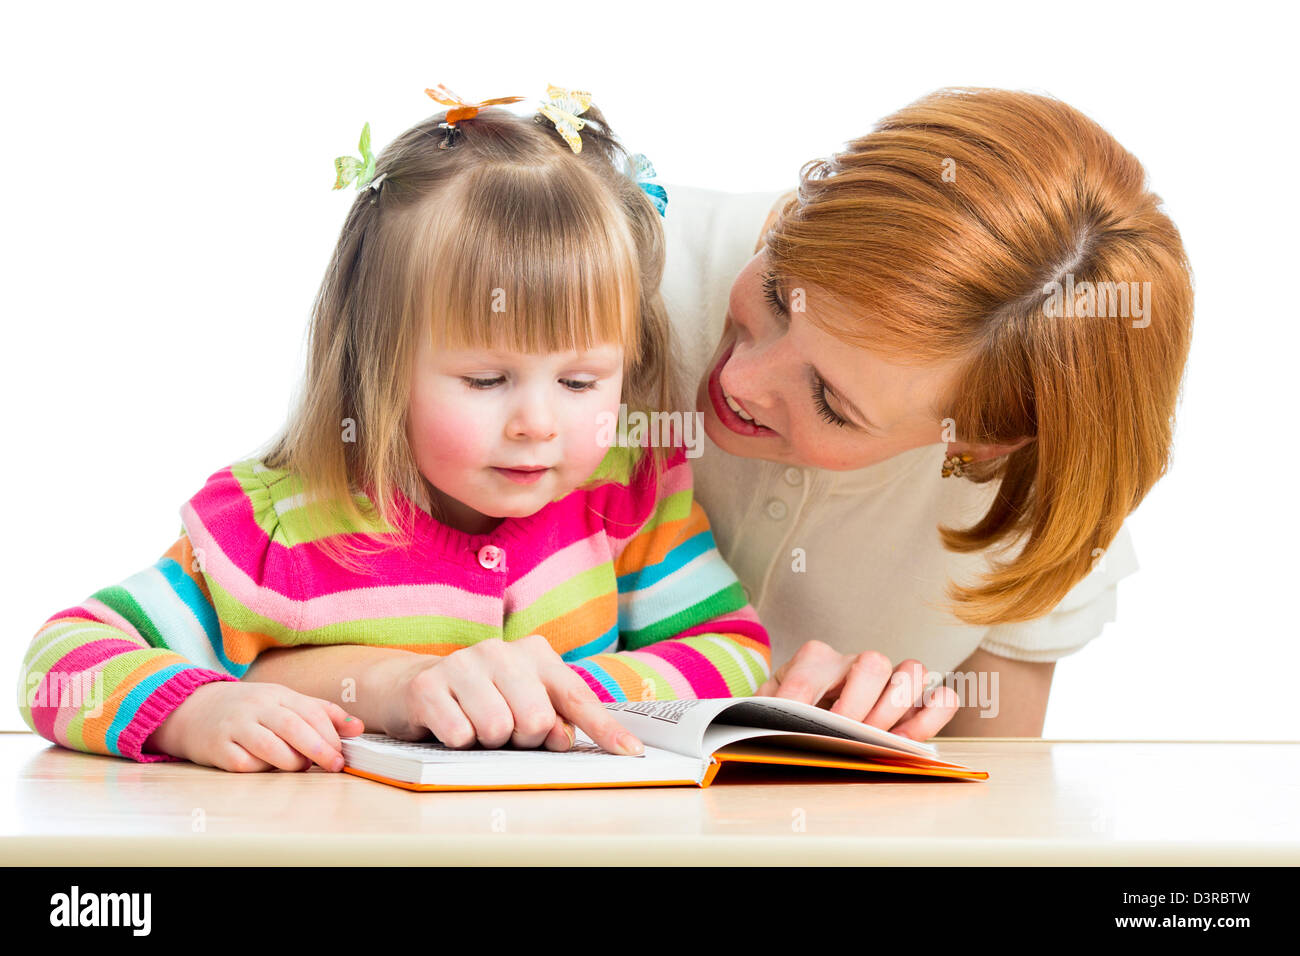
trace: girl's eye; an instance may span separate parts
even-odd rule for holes
[[[784,317],[788,315],[787,310],[779,295],[777,275],[771,271],[764,273],[762,280],[763,293],[769,305],[776,314]]]
[[[826,421],[839,427],[844,427],[852,424],[836,413],[826,402],[824,382],[818,377],[813,380],[811,394],[819,415]]]
[[[595,388],[597,384],[596,380],[587,381],[577,380],[563,379],[560,381],[573,391],[578,392],[590,390]]]
[[[463,377],[463,381],[472,389],[489,389],[505,381],[504,377],[492,378]],[[559,381],[572,391],[579,392],[595,389],[597,385],[597,380],[588,381],[567,379],[563,379]]]
[[[469,377],[463,379],[471,388],[480,389],[485,389],[490,388],[504,381],[503,377],[484,379]]]

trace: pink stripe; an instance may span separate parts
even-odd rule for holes
[[[499,597],[477,594],[450,584],[409,584],[403,585],[358,588],[333,594],[328,594],[299,603],[298,630],[312,630],[345,621],[395,617],[428,616],[435,608],[439,615],[457,618],[477,624],[498,627],[502,624],[502,607]]]
[[[712,698],[732,696],[729,688],[714,665],[704,655],[690,647],[679,644],[674,638],[653,644],[639,650],[643,653],[654,655],[670,662],[690,680],[693,690],[692,696],[698,698]]]
[[[139,639],[142,645],[149,646],[148,642],[131,621],[100,600],[93,598],[88,598],[84,603],[84,607],[95,615],[98,621],[113,627]]]
[[[38,733],[48,738],[67,744],[66,725],[78,712],[72,707],[60,713],[57,697],[58,686],[50,687],[48,674],[73,674],[88,673],[92,687],[95,673],[103,669],[107,661],[115,655],[143,649],[126,638],[106,637],[73,647],[43,673],[35,693],[43,694],[47,702],[46,706],[30,706],[33,725]],[[111,695],[115,689],[105,686],[105,693]]]
[[[677,698],[689,698],[694,697],[694,690],[686,676],[670,662],[661,656],[649,655],[639,651],[618,652],[620,656],[629,655],[634,657],[645,666],[663,679],[671,688]]]
[[[543,559],[529,572],[509,585],[506,595],[506,611],[510,613],[528,608],[551,591],[578,575],[608,562],[610,558],[608,545],[599,534],[592,534]]]

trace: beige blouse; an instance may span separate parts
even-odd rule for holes
[[[786,662],[805,641],[819,638],[845,654],[877,649],[894,663],[913,657],[933,671],[953,671],[977,648],[1019,661],[1050,662],[1079,650],[1116,616],[1116,582],[1139,567],[1126,525],[1093,570],[1050,613],[1036,620],[990,627],[965,625],[941,607],[949,578],[972,584],[989,564],[986,554],[960,555],[945,550],[936,529],[939,524],[967,526],[984,513],[996,490],[994,481],[981,486],[960,479],[939,477],[946,447],[941,443],[920,447],[858,471],[832,471],[737,457],[721,450],[704,436],[701,455],[692,460],[697,496],[709,516],[719,550],[737,574],[772,638],[774,667]],[[665,218],[667,257],[663,289],[691,396],[721,333],[732,281],[752,255],[763,221],[783,190],[740,194],[667,185],[669,201]]]

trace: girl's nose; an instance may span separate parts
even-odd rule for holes
[[[557,434],[556,419],[548,402],[542,397],[525,397],[513,410],[507,426],[507,434],[511,439],[548,440],[555,438]]]

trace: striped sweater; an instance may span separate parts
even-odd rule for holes
[[[472,535],[438,522],[398,492],[398,505],[413,519],[414,541],[367,558],[365,573],[352,573],[328,557],[302,525],[301,487],[295,476],[248,459],[217,472],[180,508],[181,534],[155,564],[49,618],[34,636],[20,668],[20,711],[32,730],[63,747],[146,762],[177,759],[141,750],[148,736],[195,688],[210,681],[238,679],[265,648],[317,644],[371,644],[442,656],[486,639],[542,634],[603,701],[752,695],[770,674],[769,640],[735,575],[717,552],[707,518],[693,495],[689,461],[678,447],[656,487],[644,457],[636,464],[616,447],[597,473],[608,478],[596,487],[580,488],[527,517],[507,518],[491,533]],[[393,528],[377,523],[365,529],[380,534]]]

